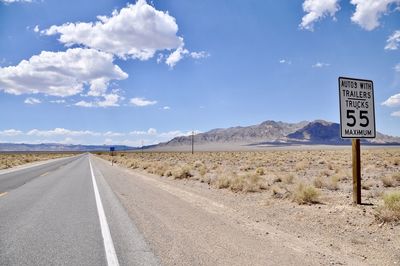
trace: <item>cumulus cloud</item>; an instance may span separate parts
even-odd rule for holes
[[[166,61],[165,61],[168,66],[172,68],[181,60],[183,59],[185,55],[189,54],[189,51],[181,46],[173,52],[167,57]]]
[[[0,136],[6,136],[8,137],[13,136],[17,136],[22,134],[23,132],[19,130],[11,129],[6,130],[0,131]]]
[[[340,8],[339,3],[338,5],[339,0],[305,0],[302,5],[303,9],[307,14],[303,16],[302,21],[299,26],[303,29],[313,31],[314,27],[314,23],[323,18],[330,15],[332,17],[334,17],[336,13]]]
[[[73,137],[80,136],[100,136],[101,134],[96,132],[90,131],[78,131],[70,130],[63,128],[56,128],[52,130],[43,130],[33,129],[27,132],[26,135],[31,136],[49,137],[54,136],[75,136]]]
[[[38,33],[40,30],[38,25],[36,25],[33,30],[34,32]]]
[[[400,30],[396,30],[387,40],[387,45],[385,47],[386,50],[397,50],[399,46],[400,42]]]
[[[400,111],[396,111],[396,112],[391,113],[391,116],[398,117],[400,117]]]
[[[136,106],[141,107],[153,105],[157,104],[157,101],[153,100],[148,100],[144,98],[137,97],[135,98],[130,99],[130,103]]]
[[[65,103],[67,102],[63,99],[58,99],[60,100],[51,100],[50,103],[61,104]]]
[[[7,4],[15,3],[20,2],[32,2],[32,0],[0,0],[0,2]]]
[[[111,80],[120,80],[125,79],[129,76],[117,66],[113,64],[113,56],[103,52],[92,49],[73,48],[63,52],[51,52],[43,51],[38,55],[34,55],[28,60],[23,60],[16,66],[12,66],[0,68],[0,89],[7,93],[16,95],[25,94],[33,94],[42,93],[46,95],[66,97],[78,94],[82,92],[85,85],[89,86],[89,95],[94,96],[99,96],[105,93],[108,85]]]
[[[194,59],[200,59],[209,57],[210,55],[209,53],[204,51],[199,51],[201,52],[192,52],[190,53],[190,57]]]
[[[165,106],[161,109],[166,110],[170,110],[171,109],[170,106]]]
[[[113,93],[109,93],[111,94],[104,94],[99,98],[93,101],[85,101],[83,100],[76,103],[75,102],[75,106],[86,107],[115,107],[119,106],[119,101],[123,98],[117,94]]]
[[[385,101],[381,104],[389,107],[393,107],[400,106],[400,93],[398,94],[396,94],[390,97]]]
[[[33,105],[38,104],[42,103],[41,102],[39,99],[31,97],[29,97],[25,99],[24,103],[27,104]]]
[[[370,31],[378,27],[380,24],[379,20],[382,15],[388,11],[389,6],[394,4],[398,5],[400,4],[400,0],[351,0],[351,4],[356,5],[356,10],[352,16],[351,19],[353,22],[359,25],[366,30]]]
[[[8,129],[0,131],[0,136],[8,142],[21,143],[47,143],[80,144],[101,144],[116,145],[141,146],[142,144],[147,145],[168,141],[177,136],[188,136],[192,134],[192,131],[172,130],[174,131],[159,132],[154,128],[149,128],[148,130],[127,132],[116,132],[112,131],[102,132],[87,130],[74,130],[62,128],[53,128],[55,129],[44,130],[34,129],[27,131],[23,131],[15,129]],[[200,133],[200,131],[195,130],[195,134]]]
[[[172,50],[181,47],[183,43],[183,39],[177,35],[178,27],[174,17],[170,16],[168,12],[158,11],[144,0],[139,0],[134,4],[129,4],[124,8],[119,11],[115,10],[110,17],[104,16],[98,16],[98,21],[86,23],[82,22],[72,23],[67,23],[60,26],[53,25],[49,29],[42,31],[43,34],[50,35],[60,34],[59,41],[67,46],[76,44],[83,45],[113,54],[125,59],[129,57],[143,60],[147,60],[153,57],[157,50]]]
[[[318,62],[315,64],[311,66],[314,68],[321,68],[330,66],[330,64],[328,63]]]

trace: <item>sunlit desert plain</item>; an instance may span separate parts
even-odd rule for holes
[[[287,233],[337,249],[342,252],[355,254],[369,264],[390,264],[394,262],[400,263],[400,148],[362,148],[362,205],[354,206],[352,202],[352,172],[351,147],[347,148],[317,149],[272,150],[241,152],[198,152],[193,154],[182,152],[121,152],[111,156],[107,153],[97,153],[101,158],[111,161],[115,164],[152,177],[170,182],[230,206],[257,228],[267,225],[272,225]]]

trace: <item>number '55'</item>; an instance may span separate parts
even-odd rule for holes
[[[358,124],[362,127],[367,127],[369,124],[369,120],[367,116],[368,112],[369,111],[360,111],[359,114],[360,123]],[[353,120],[351,122],[347,122],[347,126],[352,127],[354,127],[356,124],[355,110],[347,110],[347,119]]]

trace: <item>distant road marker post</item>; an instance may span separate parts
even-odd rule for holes
[[[112,158],[112,167],[113,165],[113,158],[115,150],[115,147],[110,147],[110,154]]]
[[[341,138],[348,139],[352,139],[352,148],[353,200],[353,204],[361,204],[361,162],[360,139],[365,138],[375,138],[376,136],[374,96],[373,81],[367,80],[343,77],[339,77],[339,92],[340,114],[340,122]]]
[[[191,138],[191,153],[194,154],[194,131],[192,131]]]

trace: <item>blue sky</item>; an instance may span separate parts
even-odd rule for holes
[[[400,0],[282,0],[278,1],[266,0],[204,0],[122,1],[100,0],[34,0],[30,1],[0,0],[0,135],[0,142],[50,142],[96,144],[119,144],[136,145],[157,143],[194,130],[201,131],[231,126],[256,124],[266,120],[279,120],[287,122],[320,119],[339,122],[337,78],[341,75],[374,80],[377,130],[387,134],[400,136]]]

